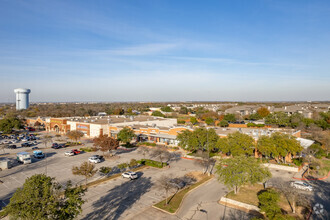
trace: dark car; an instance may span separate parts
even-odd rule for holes
[[[53,143],[51,148],[56,149],[62,148],[59,144],[55,143]]]
[[[60,148],[64,148],[67,147],[67,144],[63,143],[58,145]]]
[[[10,145],[6,148],[11,149],[16,149],[18,147],[15,145]]]
[[[23,143],[22,142],[21,147],[30,147],[32,145],[29,143]]]

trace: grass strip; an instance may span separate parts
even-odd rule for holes
[[[154,205],[156,207],[171,213],[175,213],[178,209],[184,197],[188,192],[202,184],[214,177],[212,176],[207,176],[203,178],[203,179],[196,183],[176,193],[173,197],[173,199],[171,195],[168,199],[170,201],[168,205],[164,204],[166,203],[166,200],[164,200]]]

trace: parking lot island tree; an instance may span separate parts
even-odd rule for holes
[[[146,159],[146,155],[149,154],[150,151],[148,147],[140,146],[138,149],[138,153],[139,153],[143,155],[143,159]]]
[[[160,161],[163,167],[163,162],[168,161],[171,157],[170,151],[169,153],[166,148],[167,147],[160,146],[155,148],[151,151],[150,156],[153,158],[159,158]]]
[[[106,135],[101,134],[100,136],[93,139],[94,146],[103,152],[103,156],[105,152],[109,152],[118,148],[119,146],[119,141],[113,138]]]
[[[171,179],[169,176],[163,175],[162,175],[158,181],[157,186],[161,189],[165,191],[165,197],[166,195],[165,201],[165,205],[168,205],[168,192],[175,187],[174,186],[171,182],[170,183]]]
[[[87,180],[92,177],[94,176],[97,171],[97,169],[95,169],[95,165],[91,163],[87,162],[83,162],[78,168],[78,166],[74,166],[72,167],[72,171],[73,175],[80,175],[85,177],[85,183],[87,187]]]
[[[67,134],[66,134],[69,139],[74,140],[75,140],[75,141],[77,144],[78,140],[84,136],[84,133],[80,131],[74,130],[67,132]]]
[[[122,142],[126,143],[126,145],[128,145],[132,139],[136,136],[133,130],[128,127],[125,127],[121,130],[120,130],[117,136],[117,139]]]
[[[262,167],[260,163],[255,159],[251,157],[241,156],[231,158],[227,159],[222,159],[216,166],[216,172],[218,175],[218,180],[223,183],[228,187],[234,189],[234,193],[237,194],[239,190],[242,185],[250,184],[254,184],[259,182],[263,182],[271,176],[271,174],[268,168]]]
[[[8,215],[12,219],[38,219],[42,220],[69,219],[74,219],[81,213],[82,209],[81,207],[84,203],[83,196],[86,190],[81,187],[72,187],[72,183],[68,182],[65,187],[56,182],[55,179],[43,174],[36,174],[26,179],[26,180],[22,188],[17,189],[10,201],[10,203],[3,209],[3,214]]]

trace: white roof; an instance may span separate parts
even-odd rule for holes
[[[297,138],[297,139],[300,143],[303,148],[307,148],[311,146],[315,141],[307,139],[301,138]]]

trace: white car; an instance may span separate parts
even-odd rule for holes
[[[70,151],[68,151],[64,153],[66,157],[67,156],[74,156],[74,152]]]
[[[95,163],[100,163],[101,161],[101,160],[100,156],[96,155],[89,157],[89,162],[93,163],[97,164]]]
[[[291,182],[290,185],[291,187],[304,190],[309,191],[313,191],[313,187],[310,185],[302,181],[294,181],[296,182]]]
[[[132,180],[133,179],[137,179],[138,177],[138,176],[135,172],[129,171],[128,172],[124,172],[122,175],[123,178],[128,178]]]

